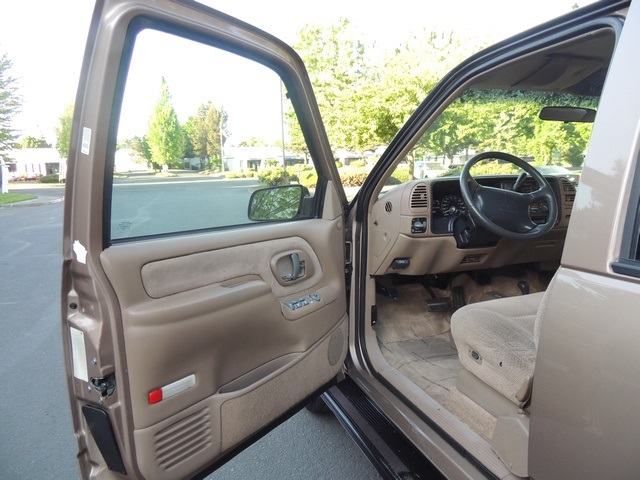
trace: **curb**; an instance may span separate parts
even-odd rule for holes
[[[49,201],[38,201],[38,198],[22,202],[17,202],[8,204],[0,205],[0,208],[29,207],[56,204],[64,202],[64,197],[60,197]]]

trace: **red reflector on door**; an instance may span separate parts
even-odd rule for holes
[[[162,389],[157,389],[155,390],[150,392],[148,396],[149,405],[150,404],[155,404],[159,402],[163,399],[163,394]]]
[[[194,373],[188,376],[158,389],[151,391],[148,396],[149,404],[155,404],[165,399],[167,399],[185,391],[186,390],[195,386],[196,384],[196,377]]]

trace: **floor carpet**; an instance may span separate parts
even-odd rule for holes
[[[495,426],[496,418],[456,389],[456,377],[462,368],[450,334],[450,312],[430,312],[427,308],[427,301],[432,295],[419,283],[409,283],[394,285],[387,278],[382,282],[396,289],[400,296],[396,300],[377,294],[378,321],[375,327],[380,348],[386,360],[425,392],[486,440],[490,440]],[[522,294],[517,286],[518,279],[527,279],[532,293],[544,290],[546,282],[535,272],[527,271],[520,278],[498,275],[491,277],[491,281],[478,283],[471,276],[464,274],[457,276],[451,283],[451,287],[462,287],[465,303],[472,303],[497,298]],[[437,298],[443,298],[451,295],[451,290],[431,289]]]

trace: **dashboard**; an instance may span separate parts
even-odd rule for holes
[[[419,275],[461,271],[479,268],[494,268],[511,264],[542,261],[556,261],[560,259],[576,192],[575,186],[565,177],[546,176],[558,200],[558,216],[554,226],[548,234],[535,240],[519,241],[488,235],[486,241],[464,246],[456,238],[459,231],[469,225],[468,207],[461,196],[458,177],[425,178],[411,181],[397,186],[380,196],[372,206],[369,216],[369,269],[372,275],[396,274]],[[480,185],[495,188],[513,190],[519,178],[515,175],[474,177]],[[536,223],[543,223],[547,221],[549,210],[545,200],[530,205],[529,217]],[[518,183],[516,191],[527,193],[537,190],[538,186],[533,178],[527,177]]]
[[[456,176],[455,182],[450,180],[433,182],[431,188],[431,229],[433,233],[439,234],[454,233],[454,221],[461,215],[468,215],[468,208],[461,196],[459,182]],[[477,178],[478,183],[484,186],[508,190],[513,190],[517,177]],[[538,224],[546,223],[549,209],[546,201],[540,201],[532,204],[529,211],[532,221]],[[538,189],[537,184],[531,177],[527,177],[515,190],[522,193],[529,193]],[[556,177],[550,177],[550,183],[559,202],[560,198]]]

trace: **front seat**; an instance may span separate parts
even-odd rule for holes
[[[516,409],[523,408],[529,399],[542,323],[553,280],[545,292],[493,300],[466,305],[455,312],[451,319],[451,332],[458,351],[458,355],[463,367],[484,384],[500,394],[514,404]],[[462,391],[484,407],[487,392],[477,391],[483,388],[458,387]],[[465,375],[459,375],[458,384],[460,384]],[[469,385],[468,374],[464,384]]]

